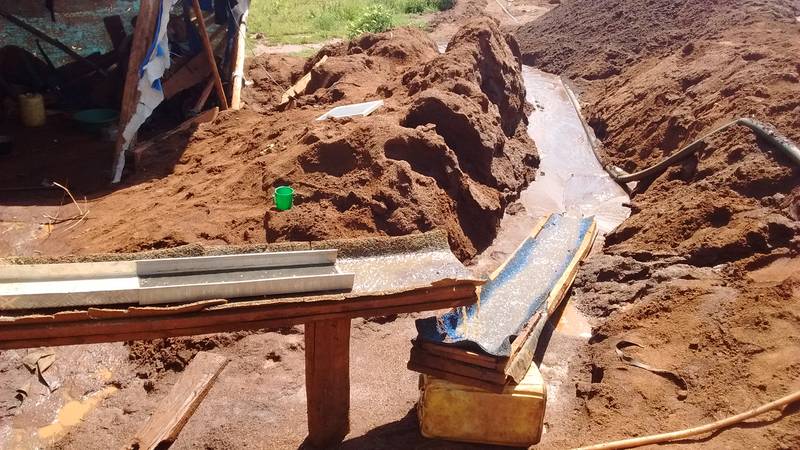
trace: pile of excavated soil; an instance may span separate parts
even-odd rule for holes
[[[740,126],[713,137],[699,152],[652,179],[641,181],[632,193],[633,215],[608,237],[603,253],[589,258],[577,283],[575,299],[579,307],[592,316],[596,326],[592,342],[582,350],[581,364],[573,368],[575,418],[553,426],[547,442],[557,447],[682,428],[740,412],[800,388],[800,366],[795,355],[800,354],[800,301],[798,252],[800,248],[800,171],[787,157]],[[517,30],[524,62],[570,77],[579,91],[587,119],[602,143],[601,158],[630,172],[650,166],[711,129],[744,115],[770,123],[796,142],[800,142],[800,59],[800,4],[787,1],[654,1],[572,1]],[[743,441],[756,448],[797,448],[800,419],[796,413],[777,421],[775,413],[752,426],[729,430],[706,442],[720,448],[740,447]],[[689,385],[686,394],[667,379],[621,363],[613,347],[622,338],[644,345],[633,354],[655,366],[678,371]]]
[[[248,75],[254,85],[244,90],[245,110],[222,112],[214,122],[158,142],[145,153],[139,171],[118,190],[89,201],[89,221],[59,238],[59,244],[69,252],[134,251],[168,247],[193,242],[232,244],[386,235],[394,236],[440,228],[449,233],[452,250],[463,260],[490,244],[506,205],[533,179],[539,156],[526,132],[525,96],[516,41],[488,18],[467,23],[452,40],[446,53],[440,55],[434,43],[420,30],[400,29],[380,34],[366,34],[352,41],[329,45],[303,64],[301,59],[269,55],[249,62]],[[334,106],[379,99],[386,103],[370,116],[317,122],[315,118]],[[290,184],[295,190],[293,209],[277,212],[271,198],[274,187]],[[311,79],[302,95],[288,105],[279,106],[281,93],[309,70]],[[324,64],[313,67],[324,55],[329,56]]]
[[[709,130],[738,117],[751,116],[770,123],[795,141],[800,141],[800,79],[798,23],[789,2],[774,1],[766,4],[744,1],[709,6],[706,2],[654,2],[619,32],[615,26],[617,13],[632,14],[635,4],[622,4],[598,11],[595,21],[575,28],[575,35],[586,37],[592,35],[607,48],[630,45],[630,30],[650,29],[653,22],[670,25],[674,35],[683,37],[660,47],[655,45],[668,31],[639,33],[640,45],[628,48],[625,59],[629,62],[619,74],[588,82],[585,72],[595,61],[564,57],[566,74],[575,76],[579,87],[584,90],[587,119],[603,143],[606,161],[631,172],[652,165]],[[800,183],[797,170],[785,156],[740,127],[712,138],[704,149],[655,180],[645,180],[633,197],[639,212],[608,239],[618,250],[632,252],[645,246],[649,251],[685,253],[693,264],[712,265],[793,246],[796,224],[790,213],[796,201],[792,192]],[[535,63],[541,59],[544,70],[559,70],[546,59],[560,54],[557,43],[568,38],[554,32],[542,35],[551,26],[573,24],[580,17],[592,14],[579,2],[558,8],[541,19],[547,26],[534,23],[518,30],[523,42],[535,35],[540,40],[557,46],[543,55],[539,44],[525,49],[525,59]],[[698,26],[698,16],[707,26]]]
[[[500,33],[489,19],[469,23],[454,37],[445,54],[439,56],[433,44],[421,32],[399,31],[395,41],[385,35],[367,35],[356,41],[326,47],[306,65],[310,67],[324,54],[330,58],[312,71],[311,81],[299,105],[327,105],[343,100],[354,102],[383,98],[386,104],[370,117],[327,121],[304,127],[295,144],[267,159],[263,185],[267,188],[290,183],[295,189],[296,206],[288,212],[268,211],[265,220],[268,240],[282,239],[303,240],[376,234],[400,235],[442,227],[449,232],[453,250],[463,259],[490,244],[506,204],[531,180],[538,160],[532,143],[526,133],[524,92],[514,39]]]

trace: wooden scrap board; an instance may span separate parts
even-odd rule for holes
[[[152,450],[160,447],[164,444],[173,442],[204,398],[219,374],[228,362],[227,357],[207,352],[199,352],[192,360],[177,382],[172,388],[166,398],[161,401],[159,407],[140,430],[136,433],[132,444],[129,448],[141,450]]]

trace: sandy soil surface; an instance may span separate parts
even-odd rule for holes
[[[327,45],[301,66],[299,57],[267,56],[251,61],[248,74],[255,86],[244,93],[245,110],[222,112],[214,122],[159,141],[144,152],[138,170],[113,192],[91,191],[84,208],[91,210],[85,222],[62,233],[71,223],[55,228],[56,238],[44,240],[37,250],[49,254],[134,251],[168,247],[193,242],[228,244],[403,234],[440,228],[448,231],[453,252],[465,260],[490,244],[506,205],[533,179],[538,160],[534,145],[526,133],[525,99],[516,44],[511,36],[501,33],[495,23],[487,20],[465,25],[453,39],[447,53],[440,55],[434,43],[421,30],[403,29]],[[368,118],[314,121],[331,107],[378,99],[386,103]],[[286,107],[276,107],[283,89],[309,70],[312,77],[303,95]],[[273,188],[287,183],[295,189],[295,207],[279,214],[271,200]],[[311,69],[325,55],[327,63]]]
[[[800,319],[795,312],[800,304],[798,269],[798,199],[800,171],[784,156],[740,127],[712,138],[700,152],[657,177],[640,183],[633,193],[634,215],[609,237],[604,252],[588,260],[578,281],[574,301],[593,318],[594,334],[590,344],[578,350],[584,362],[573,369],[575,396],[571,419],[553,423],[544,446],[560,447],[683,428],[740,412],[800,388]],[[795,141],[800,140],[800,58],[800,30],[797,1],[747,2],[653,1],[643,9],[640,2],[573,1],[516,31],[526,63],[569,77],[581,92],[585,114],[603,144],[602,158],[631,172],[651,165],[710,129],[737,117],[752,116],[772,124]],[[791,448],[799,447],[800,418],[789,409],[781,421],[778,412],[711,437],[685,441],[683,446],[725,448]],[[677,371],[688,383],[686,392],[667,379],[621,363],[613,346],[622,338],[643,345],[634,354],[652,365]]]
[[[800,210],[800,173],[764,143],[736,128],[712,140],[699,154],[638,187],[633,194],[634,213],[582,267],[571,298],[593,321],[593,339],[555,339],[544,358],[545,365],[566,371],[567,403],[549,405],[542,448],[561,448],[699,424],[748,409],[800,388],[800,264],[798,234]],[[445,135],[403,121],[450,100],[447,90],[431,97],[413,89],[443,76],[439,64],[457,67],[450,90],[463,83],[464,98],[487,97],[479,103],[497,111],[495,122],[468,106],[468,118],[507,143],[520,140],[503,129],[502,109],[464,71],[480,72],[481,62],[464,49],[457,61],[434,57],[433,45],[403,36],[415,57],[375,54],[381,43],[327,48],[334,63],[320,71],[313,93],[284,113],[272,109],[282,91],[310,66],[305,60],[283,55],[257,59],[249,67],[248,111],[220,115],[215,124],[162,143],[143,168],[143,172],[112,197],[131,212],[95,219],[93,234],[59,239],[59,249],[26,245],[25,250],[52,253],[161,248],[186,242],[239,243],[266,240],[265,230],[279,230],[285,236],[322,236],[327,228],[303,227],[267,212],[268,189],[289,172],[315,185],[301,189],[299,211],[330,222],[330,214],[347,221],[360,207],[372,219],[357,232],[391,234],[390,221],[375,220],[384,208],[365,201],[374,193],[364,178],[408,173],[413,186],[425,177],[436,194],[432,209],[421,208],[432,222],[453,213],[454,195],[466,185],[470,197],[487,200],[470,188],[477,186],[497,198],[513,193],[519,174],[492,172],[493,164],[465,167]],[[584,112],[603,143],[602,158],[629,170],[645,167],[694,139],[702,130],[742,115],[755,115],[800,142],[800,27],[797,1],[678,1],[582,1],[565,2],[516,32],[524,62],[570,78],[581,96]],[[226,353],[232,359],[172,448],[298,448],[306,435],[302,326],[285,330],[58,349],[57,367],[63,390],[49,395],[38,386],[21,409],[10,400],[0,405],[0,441],[68,449],[121,447],[151,413],[198,350]],[[405,369],[414,315],[354,321],[351,357],[352,429],[342,448],[482,448],[421,438],[415,421],[416,374]],[[718,434],[678,444],[688,448],[799,448],[800,417],[796,408],[770,414]],[[386,99],[386,123],[370,122],[376,131],[361,129],[356,122],[330,123],[297,130],[282,118],[309,122],[330,105],[370,99],[377,94]],[[406,141],[423,134],[422,147],[462,173],[443,188],[441,178],[406,149],[403,161],[387,152],[387,129],[399,130]],[[461,19],[491,13],[509,27],[514,25],[493,0],[464,1],[441,17],[432,41],[447,42]],[[342,172],[348,184],[332,185],[331,174],[315,172],[326,153],[358,143],[385,150],[364,152]],[[622,338],[644,346],[628,352],[655,366],[677,371],[688,384],[685,390],[664,377],[622,364],[613,347]],[[0,392],[12,393],[32,376],[19,362],[26,352],[2,352]],[[75,424],[36,435],[36,431],[52,422],[60,405],[101,396]],[[456,220],[446,224],[463,232],[452,244],[463,258],[474,254],[482,241]],[[525,8],[537,16],[550,6],[544,2],[503,2],[513,15]],[[354,67],[366,67],[384,76],[382,83],[341,75]],[[305,197],[326,203],[327,211],[302,210]],[[296,157],[283,160],[278,152],[290,152]],[[165,171],[159,158],[172,162]],[[187,148],[177,155],[168,148]]]
[[[438,227],[449,229],[453,251],[467,259],[490,242],[505,207],[532,178],[538,161],[533,143],[525,132],[526,110],[516,42],[489,20],[479,20],[461,28],[444,56],[421,30],[398,30],[380,36],[368,35],[354,42],[329,45],[310,60],[272,54],[249,62],[248,77],[254,85],[244,93],[245,111],[221,113],[214,123],[161,139],[145,153],[137,172],[114,192],[91,192],[87,195],[91,218],[73,234],[54,230],[59,239],[24,247],[28,253],[60,254],[159,249],[190,242],[234,243],[379,234],[401,234]],[[109,362],[125,369],[100,382],[117,389],[87,408],[81,419],[49,435],[41,432],[68,398],[36,392],[35,401],[9,403],[0,432],[1,441],[66,448],[105,448],[124,444],[167,392],[187,363],[201,349],[223,352],[232,360],[174,447],[242,448],[257,447],[294,448],[302,443],[306,433],[302,326],[292,330],[111,345]],[[395,447],[404,441],[417,446],[420,441],[413,408],[417,395],[417,374],[406,370],[414,315],[354,322],[352,352],[352,432],[345,446],[356,448]],[[383,97],[386,106],[369,118],[316,123],[312,120],[331,106]],[[314,70],[307,93],[287,108],[275,108],[283,91],[325,54],[328,62]],[[25,351],[10,353],[0,381],[3,391],[11,393],[31,375],[20,363]],[[295,209],[279,215],[271,209],[270,188],[290,180],[297,190]],[[57,350],[57,364],[66,364],[79,373],[82,368]],[[101,388],[94,386],[71,389],[69,399]],[[44,201],[32,193],[27,202],[59,205],[57,198]],[[38,397],[55,398],[52,405],[43,405]],[[433,443],[434,447],[451,448],[451,443]]]

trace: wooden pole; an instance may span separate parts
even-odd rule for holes
[[[209,97],[214,85],[214,80],[210,77],[207,83],[196,102],[192,110],[195,113],[199,113],[202,109]]]
[[[220,109],[224,110],[228,108],[227,99],[224,90],[211,43],[203,19],[202,11],[198,0],[193,0],[193,8],[195,15],[198,20],[196,21],[202,39],[208,62],[211,68],[212,77],[215,83],[215,90],[220,103]]]
[[[125,128],[135,113],[140,94],[138,90],[139,74],[140,67],[147,53],[153,37],[159,10],[161,4],[160,0],[141,0],[139,13],[134,30],[123,92],[118,133],[114,153],[114,165],[112,169],[112,183],[118,183],[121,178],[125,160],[125,142],[123,134]]]
[[[241,93],[244,74],[243,75],[246,52],[246,23],[249,11],[245,11],[242,17],[237,34],[237,39],[235,64],[232,76],[233,83],[231,99],[231,108],[237,110],[241,108]]]
[[[309,443],[318,448],[329,448],[341,442],[349,431],[349,407],[350,403],[349,358],[350,319],[332,319],[305,323],[306,384],[308,425],[309,434],[308,439]]]

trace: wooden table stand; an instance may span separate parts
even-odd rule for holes
[[[350,382],[349,377],[350,319],[332,319],[305,323],[306,392],[307,394],[308,442],[316,448],[327,448],[341,442],[349,431]]]

